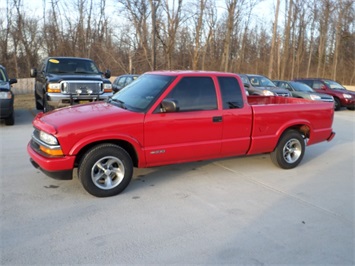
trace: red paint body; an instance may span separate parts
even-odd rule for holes
[[[123,109],[109,103],[101,102],[74,106],[56,110],[46,114],[39,113],[33,122],[34,127],[51,134],[56,137],[64,154],[61,158],[49,157],[40,154],[28,144],[28,152],[32,159],[41,168],[49,172],[53,172],[73,169],[78,161],[76,157],[85,149],[97,143],[108,142],[129,145],[135,153],[137,167],[147,167],[224,157],[268,153],[274,150],[282,133],[289,128],[299,128],[303,126],[309,130],[308,145],[331,139],[335,135],[332,131],[332,126],[334,111],[332,103],[320,102],[294,98],[259,96],[246,96],[242,89],[244,104],[243,108],[223,109],[220,88],[217,80],[218,76],[233,77],[238,80],[240,87],[243,88],[242,82],[237,75],[228,73],[210,72],[155,72],[150,74],[175,76],[174,80],[157,99],[146,112],[135,112]],[[193,77],[207,76],[214,80],[218,106],[217,110],[209,110],[185,112],[161,113],[154,112],[168,94],[181,78],[186,76]],[[216,123],[212,117],[222,117],[222,121]]]

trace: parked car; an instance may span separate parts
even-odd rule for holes
[[[355,110],[355,92],[346,89],[345,87],[331,79],[315,78],[298,78],[293,80],[304,83],[305,83],[317,92],[324,93],[333,96],[335,105],[335,110],[341,109],[341,107],[345,107],[350,110]]]
[[[318,93],[314,91],[314,90],[304,83],[300,82],[291,81],[277,80],[273,80],[273,81],[277,87],[288,89],[291,93],[291,97],[302,98],[311,100],[315,100],[329,102],[334,102],[334,98],[330,95],[322,93]]]
[[[283,88],[278,88],[270,79],[266,77],[261,75],[249,74],[238,74],[242,80],[244,86],[250,95],[254,95],[275,96],[279,96],[290,97],[291,93],[287,90]]]
[[[0,118],[5,120],[5,124],[8,125],[14,125],[15,121],[14,114],[14,95],[12,91],[11,90],[11,85],[18,82],[16,78],[9,79],[6,70],[4,66],[0,65]]]
[[[112,88],[114,92],[117,92],[135,80],[139,77],[139,75],[133,74],[126,74],[117,77],[112,84]]]
[[[109,79],[111,75],[109,69],[104,73],[99,70],[94,61],[88,58],[70,57],[47,57],[42,63],[38,71],[32,67],[30,75],[35,78],[34,94],[35,98],[36,109],[45,112],[58,108],[95,101],[106,100],[113,95],[112,89],[112,85]]]

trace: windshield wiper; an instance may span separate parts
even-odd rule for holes
[[[111,98],[109,101],[109,102],[113,102],[117,104],[120,108],[127,109],[127,108],[124,102],[120,100]]]

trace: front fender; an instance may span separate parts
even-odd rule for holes
[[[125,142],[131,145],[134,149],[137,155],[138,161],[140,161],[144,162],[145,160],[142,144],[136,139],[131,137],[132,136],[125,135],[109,134],[105,134],[99,133],[101,134],[95,134],[87,136],[79,141],[70,149],[69,154],[71,156],[75,156],[80,153],[81,150],[90,145],[101,142],[113,142],[111,143],[120,142]]]

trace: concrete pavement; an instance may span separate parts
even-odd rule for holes
[[[109,198],[96,198],[85,192],[77,178],[71,181],[53,180],[31,166],[25,147],[31,136],[33,115],[27,110],[16,110],[16,125],[11,127],[0,124],[1,173],[0,182],[1,201],[0,246],[0,265],[10,265],[91,264],[95,265],[114,264],[207,265],[229,264],[234,265],[354,265],[354,217],[355,113],[346,109],[335,113],[334,129],[337,134],[333,141],[307,147],[305,156],[301,164],[293,170],[282,170],[273,165],[268,155],[235,158],[135,170],[133,181],[122,194]]]

